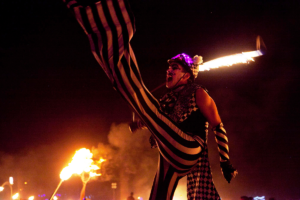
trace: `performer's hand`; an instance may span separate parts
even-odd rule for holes
[[[139,129],[138,122],[139,121],[132,121],[134,122],[130,122],[129,125],[129,129],[132,133],[137,132],[135,131]]]
[[[231,183],[229,182],[233,179],[231,178],[235,178],[235,177],[238,173],[238,172],[232,165],[228,159],[226,162],[221,162],[220,164],[223,176],[224,176],[228,183]]]
[[[152,149],[153,148],[157,148],[157,144],[153,135],[151,135],[149,139],[149,141]]]
[[[147,127],[139,120],[131,122],[129,124],[129,130],[133,133],[139,129],[146,129]]]

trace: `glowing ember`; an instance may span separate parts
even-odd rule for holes
[[[73,174],[77,174],[79,175],[83,173],[84,172],[89,173],[89,176],[92,177],[96,176],[100,176],[102,174],[98,174],[96,171],[100,169],[100,164],[106,160],[102,158],[101,158],[97,161],[93,160],[93,154],[88,149],[84,148],[81,149],[76,151],[75,155],[72,159],[71,163],[61,171],[60,177],[62,180],[66,180],[70,178]]]
[[[95,172],[90,172],[89,176],[90,174],[90,177],[98,176],[101,176],[101,174],[93,173]]]
[[[259,50],[256,51],[244,52],[243,53],[226,56],[222,57],[206,62],[199,66],[199,71],[207,71],[213,68],[217,68],[225,66],[230,66],[234,64],[243,63],[249,63],[250,61],[254,61],[254,59],[252,58],[257,57],[263,55],[261,51]]]
[[[13,199],[18,199],[19,197],[19,193],[17,193],[13,195],[12,198]]]
[[[27,199],[30,200],[34,200],[34,196],[31,196]]]

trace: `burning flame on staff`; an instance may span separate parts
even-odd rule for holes
[[[224,66],[232,66],[233,64],[244,63],[249,63],[250,61],[254,61],[254,59],[252,58],[257,57],[263,55],[261,51],[260,50],[256,50],[256,51],[245,52],[237,54],[222,57],[206,62],[199,66],[199,71],[208,71],[213,68],[218,68]]]
[[[60,178],[61,180],[53,194],[50,199],[51,200],[52,200],[58,189],[62,183],[63,181],[67,180],[74,174],[80,175],[82,180],[84,184],[84,189],[86,185],[86,184],[90,179],[91,178],[97,176],[101,176],[101,174],[96,171],[100,169],[101,163],[105,161],[105,159],[101,158],[98,160],[93,159],[93,155],[90,151],[89,149],[83,148],[78,150],[77,150],[71,161],[68,165],[68,166],[63,169],[60,174]],[[85,174],[89,174],[86,178]]]
[[[255,60],[252,58],[257,57],[263,55],[262,51],[259,49],[261,49],[261,45],[264,46],[265,49],[266,47],[261,37],[259,35],[256,39],[256,49],[258,50],[254,51],[244,52],[227,56],[222,57],[209,61],[206,62],[199,66],[199,72],[202,71],[209,71],[210,69],[222,67],[227,66],[231,66],[235,64],[244,63],[248,63]]]
[[[72,159],[71,163],[61,171],[60,176],[61,180],[66,180],[68,179],[74,174],[80,175],[85,172],[85,173],[89,173],[89,177],[102,176],[96,172],[96,171],[100,169],[101,163],[105,161],[105,159],[101,158],[97,161],[96,162],[93,158],[93,154],[88,149],[84,148],[81,149],[76,151],[75,155]]]

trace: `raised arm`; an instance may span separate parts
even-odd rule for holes
[[[237,171],[231,164],[229,160],[229,150],[227,134],[220,117],[215,103],[213,99],[208,95],[206,91],[201,88],[196,91],[196,102],[203,115],[204,115],[210,124],[215,134],[215,139],[218,145],[218,148],[219,152],[222,171],[223,174],[225,178],[228,182],[230,182],[232,178],[236,176],[237,172]]]
[[[208,94],[204,89],[201,88],[196,91],[196,101],[197,105],[202,113],[206,118],[211,126],[212,127],[214,127],[221,123],[221,119],[218,112],[216,105],[214,101]]]

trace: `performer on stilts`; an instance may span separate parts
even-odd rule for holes
[[[213,199],[221,199],[214,185],[212,178],[211,170],[208,158],[207,139],[208,129],[209,125],[208,121],[212,124],[211,127],[215,127],[214,124],[222,126],[219,114],[218,113],[214,101],[208,96],[206,88],[199,85],[194,82],[198,74],[198,67],[202,62],[202,56],[196,56],[192,59],[187,54],[180,54],[168,60],[169,65],[169,69],[167,70],[166,85],[169,90],[169,92],[160,99],[160,109],[176,123],[179,128],[192,135],[199,135],[203,141],[205,141],[201,156],[199,158],[197,166],[189,173],[187,175],[187,192],[188,200]],[[137,120],[130,124],[130,130],[133,131],[146,128],[146,127],[141,121]],[[152,148],[156,147],[155,139],[151,135],[150,141]],[[221,139],[216,135],[216,141],[220,144]],[[222,152],[221,157],[224,157]],[[187,80],[185,76],[189,77]],[[220,148],[225,148],[221,146]]]
[[[147,89],[143,83],[135,57],[131,47],[130,42],[135,30],[134,18],[126,1],[122,0],[83,1],[79,0],[63,0],[74,13],[77,20],[84,30],[89,39],[92,52],[96,60],[103,69],[114,87],[131,106],[152,134],[160,153],[158,170],[155,177],[150,197],[150,200],[172,200],[177,185],[180,178],[190,173],[196,168],[203,151],[206,147],[206,136],[204,136],[209,125],[206,121],[198,122],[204,124],[194,129],[192,127],[181,125],[169,116],[166,110],[163,110],[162,105]],[[196,99],[195,101],[204,118],[209,122],[215,132],[219,147],[221,159],[221,167],[224,175],[228,182],[235,176],[236,171],[229,162],[227,138],[226,133],[216,109],[214,102],[203,88],[193,85],[190,90]],[[169,62],[170,66],[167,76],[167,86],[175,92],[181,91],[187,85],[189,78],[193,79],[192,74],[176,60],[186,60],[180,56],[174,58]],[[193,63],[188,63],[188,67],[193,67]],[[167,108],[172,106],[165,101]],[[181,116],[184,118],[190,114],[188,113]],[[200,133],[195,133],[199,130],[203,131]]]

